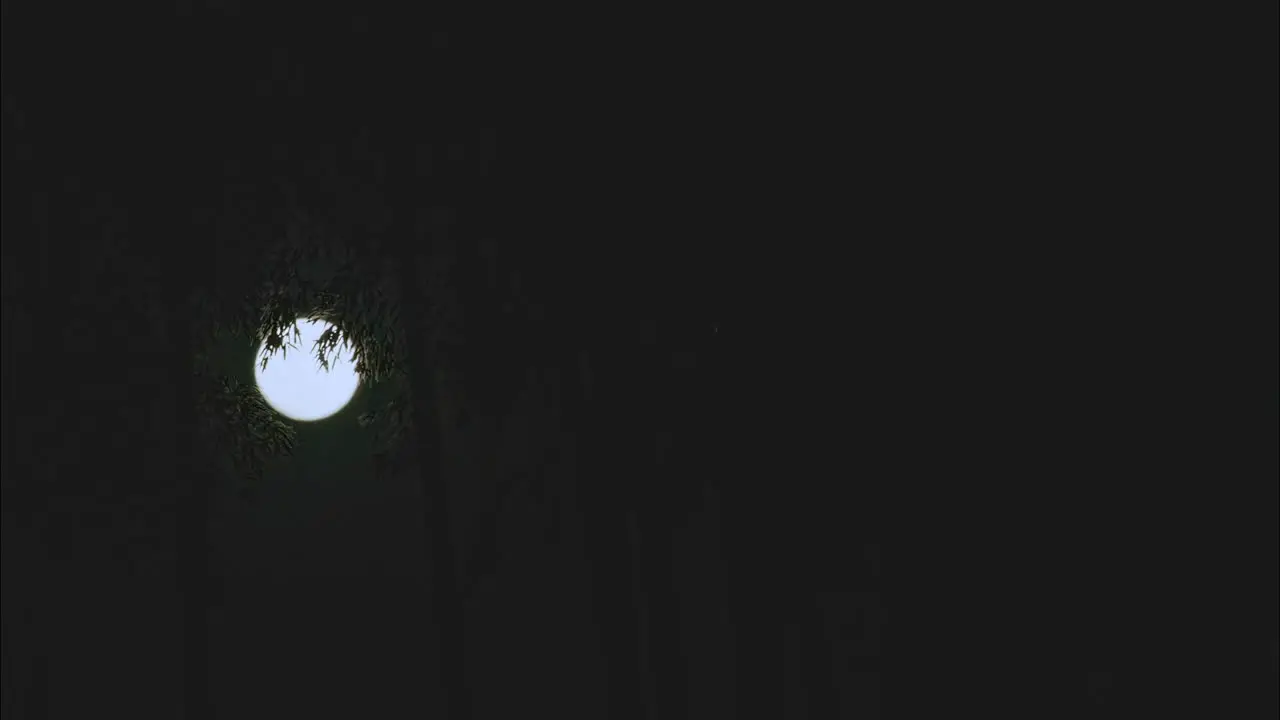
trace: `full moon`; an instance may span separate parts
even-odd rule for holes
[[[314,421],[326,418],[336,413],[348,404],[360,384],[349,346],[340,345],[329,364],[329,371],[321,367],[314,351],[314,344],[331,324],[323,321],[311,321],[300,318],[297,322],[301,341],[289,346],[287,353],[277,352],[269,358],[265,371],[261,364],[265,343],[259,347],[255,360],[255,377],[258,388],[270,406],[285,416],[298,421]]]

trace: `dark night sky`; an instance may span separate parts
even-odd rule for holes
[[[379,198],[391,208],[385,237],[409,234],[415,211],[442,204],[456,213],[463,336],[446,367],[463,412],[442,422],[440,475],[452,490],[475,717],[691,717],[878,717],[882,625],[878,548],[888,530],[895,536],[894,627],[900,701],[963,683],[985,704],[1019,686],[1098,718],[1161,701],[1251,706],[1260,687],[1273,704],[1277,578],[1275,152],[1249,146],[1275,134],[1274,84],[1217,81],[1188,50],[1151,55],[1182,60],[1167,82],[1133,53],[1090,46],[1089,63],[1046,39],[995,52],[956,46],[955,18],[912,19],[900,37],[872,20],[794,37],[775,19],[598,22],[597,32],[577,32],[580,18],[512,17],[498,29],[309,7],[306,17],[235,2],[177,2],[167,14],[100,3],[70,15],[46,3],[4,1],[4,547],[5,717],[88,717],[127,706],[130,717],[179,718],[183,691],[182,604],[176,581],[181,419],[172,264],[200,271],[211,286],[244,280],[228,272],[236,202],[267,218],[276,176],[295,180],[308,203],[355,215]],[[297,454],[272,465],[247,498],[225,473],[213,493],[210,681],[218,718],[423,717],[433,705],[420,466],[379,475],[357,416],[387,397],[374,386],[329,420],[298,424]],[[1217,134],[1187,120],[1188,97],[1234,120]],[[222,348],[225,367],[250,382],[252,346]],[[1089,698],[1109,678],[1110,706]]]

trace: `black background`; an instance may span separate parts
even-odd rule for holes
[[[500,512],[486,489],[458,502],[488,549],[469,548],[464,571],[491,594],[471,605],[470,681],[478,716],[547,711],[598,717],[878,717],[881,625],[879,543],[894,536],[896,700],[1030,711],[1069,706],[1079,716],[1136,716],[1156,706],[1244,715],[1275,701],[1276,513],[1276,112],[1274,39],[1244,36],[1274,30],[1276,18],[978,17],[967,12],[834,19],[509,16],[472,29],[449,18],[190,2],[167,10],[4,4],[5,715],[74,717],[126,707],[135,717],[179,717],[183,690],[172,547],[177,398],[163,297],[196,264],[171,249],[204,238],[234,188],[266,207],[271,176],[294,178],[314,203],[361,201],[331,180],[358,177],[381,191],[402,234],[415,208],[442,205],[456,214],[465,341],[449,361],[467,389],[467,423],[444,440],[455,483],[543,468],[561,505],[532,499]],[[252,502],[222,498],[216,561],[225,602],[212,658],[214,702],[227,717],[314,715],[418,716],[432,705],[414,593],[421,593],[412,477],[349,489],[370,460],[342,416],[301,431],[299,457],[274,473]],[[646,637],[631,598],[644,598],[661,622]],[[641,518],[642,551],[628,550],[627,511]],[[339,461],[306,449],[342,447]],[[385,160],[380,178],[359,157]],[[503,470],[469,470],[477,457]]]

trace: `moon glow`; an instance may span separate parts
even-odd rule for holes
[[[300,421],[316,421],[332,416],[348,404],[358,388],[360,382],[350,350],[346,345],[339,346],[328,371],[321,367],[313,349],[315,342],[331,324],[323,321],[311,321],[299,317],[297,325],[301,335],[300,342],[291,337],[287,353],[277,352],[270,357],[265,370],[260,366],[265,344],[259,346],[255,359],[255,379],[259,390],[269,405],[286,417]]]

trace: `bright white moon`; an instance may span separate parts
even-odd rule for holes
[[[328,371],[321,367],[314,351],[314,343],[331,324],[321,321],[310,321],[300,318],[297,323],[301,336],[300,342],[291,336],[287,354],[279,352],[271,356],[264,371],[261,365],[263,346],[260,344],[255,360],[255,377],[259,389],[269,405],[285,416],[298,421],[315,421],[331,416],[349,403],[360,383],[349,347],[342,345],[337,350]]]

